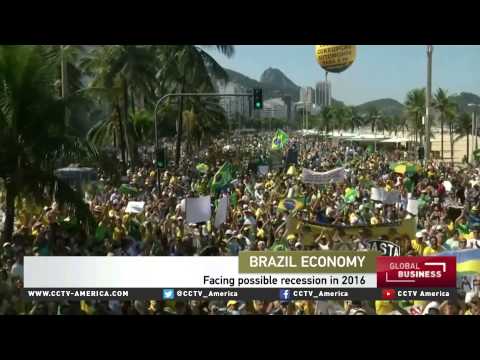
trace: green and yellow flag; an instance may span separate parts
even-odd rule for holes
[[[211,186],[211,190],[214,192],[218,192],[219,191],[223,188],[230,184],[233,179],[233,168],[231,164],[227,162],[218,170],[218,171],[215,175],[212,182]]]
[[[280,201],[278,207],[279,210],[288,211],[303,209],[305,205],[305,201],[304,197],[299,197],[295,198],[287,198]]]
[[[277,130],[277,131],[272,141],[272,150],[281,150],[288,142],[288,134],[286,133],[282,130]]]
[[[348,204],[355,202],[355,201],[359,195],[358,191],[354,188],[347,188],[345,192],[344,201]]]

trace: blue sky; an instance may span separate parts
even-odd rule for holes
[[[367,101],[383,98],[393,98],[403,103],[406,93],[412,88],[426,86],[426,47],[419,45],[358,45],[357,50],[357,60],[348,70],[340,74],[329,74],[333,89],[333,97],[350,105],[357,105]],[[210,52],[222,66],[229,68],[257,80],[268,67],[280,68],[293,82],[300,86],[313,86],[318,81],[324,79],[325,73],[315,61],[313,45],[237,45],[234,57],[229,59],[213,51]],[[449,94],[468,92],[480,95],[480,45],[436,45],[434,49],[432,76],[432,85],[434,90],[439,87],[447,89]]]

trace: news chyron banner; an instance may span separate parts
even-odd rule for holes
[[[87,299],[184,300],[202,299],[207,300],[313,300],[317,299],[344,300],[358,299],[367,300],[389,299],[408,300],[448,299],[456,295],[456,257],[420,257],[383,256],[379,251],[323,251],[253,252],[245,251],[236,256],[200,257],[24,257],[24,296],[29,299],[44,300],[67,299],[76,300]]]

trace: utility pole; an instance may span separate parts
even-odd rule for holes
[[[427,45],[427,78],[426,101],[426,107],[425,130],[425,163],[429,163],[431,147],[430,140],[430,108],[431,102],[432,80],[432,65],[433,45]]]

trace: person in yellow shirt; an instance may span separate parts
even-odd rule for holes
[[[442,251],[443,248],[439,245],[439,242],[437,237],[436,236],[432,236],[430,240],[430,246],[426,246],[423,251],[422,254],[424,256],[431,256],[436,254]]]
[[[411,240],[411,246],[415,253],[420,256],[423,255],[424,250],[427,245],[423,240],[426,233],[426,232],[427,231],[423,230],[416,234],[416,239]]]

